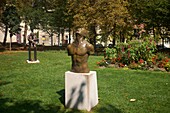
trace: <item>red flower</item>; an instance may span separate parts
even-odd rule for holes
[[[119,63],[119,67],[124,67],[125,65],[123,63]]]
[[[124,47],[122,47],[122,52],[124,52]]]
[[[121,59],[121,57],[119,57],[118,56],[117,61],[120,61]]]
[[[111,62],[112,64],[116,63],[116,58],[112,58]]]
[[[170,60],[169,58],[165,57],[166,58],[162,59],[162,62],[169,62]]]
[[[131,45],[128,45],[128,48],[131,48]]]
[[[152,39],[150,39],[150,42],[152,42]]]
[[[144,63],[144,61],[145,60],[141,59],[140,58],[139,63],[143,64],[141,63]]]
[[[101,64],[99,63],[101,62],[96,62],[97,65]]]
[[[130,51],[128,51],[128,58],[130,58]]]
[[[165,58],[165,62],[169,62],[169,59],[167,58]]]

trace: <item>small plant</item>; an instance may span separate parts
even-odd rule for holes
[[[159,60],[158,67],[160,68],[164,68],[166,64],[168,64],[170,61],[170,59],[166,57],[165,58],[160,61]]]
[[[139,69],[141,66],[138,64],[134,62],[132,63],[128,66],[130,69]]]
[[[157,53],[157,55],[158,59],[157,57],[158,61],[161,61],[165,56],[164,57],[163,53]]]
[[[102,66],[107,67],[109,63],[104,59],[98,62],[97,63],[98,66]]]
[[[164,68],[165,64],[165,62],[163,61],[159,61],[158,65],[156,65],[160,68]]]
[[[166,63],[164,67],[166,71],[170,72],[170,62]]]
[[[126,66],[122,63],[119,63],[119,67],[124,67]]]
[[[116,58],[112,58],[111,60],[111,64],[115,64],[116,62]]]

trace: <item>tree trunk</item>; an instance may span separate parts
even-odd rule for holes
[[[12,47],[12,38],[13,34],[11,32],[10,34],[10,52],[12,49],[11,50]]]
[[[62,40],[62,46],[65,45],[64,38],[64,29],[61,30]]]
[[[122,34],[120,30],[119,35],[119,41],[122,42]]]
[[[50,34],[51,40],[51,46],[53,46],[53,33]]]
[[[108,34],[105,34],[104,37],[104,47],[107,47],[108,43]]]
[[[114,47],[116,43],[116,41],[114,37],[112,41],[113,47]]]
[[[58,39],[58,46],[60,46],[60,36],[61,30],[59,28]]]
[[[24,37],[23,37],[24,49],[26,49],[26,40],[28,27],[26,22],[25,24],[24,28],[25,26],[24,31]]]
[[[69,40],[68,38],[69,41],[69,45],[71,42],[71,28],[69,26]]]
[[[123,43],[125,42],[125,38],[123,33],[122,32],[121,30],[120,33],[120,42],[124,42]]]
[[[162,35],[162,48],[164,48],[164,37]]]
[[[96,50],[96,35],[94,35],[93,39],[94,37],[94,50]]]
[[[113,48],[115,46],[116,42],[116,37],[115,39],[116,35],[116,31],[114,29],[113,34],[113,38],[112,42]]]
[[[154,38],[156,37],[155,30],[154,29],[155,27],[153,25],[153,30],[152,28],[153,32]]]
[[[96,29],[95,25],[91,25],[93,26],[90,26],[90,30],[91,32],[92,38],[90,38],[90,43],[94,45],[94,49],[96,52],[96,35],[97,37]]]
[[[6,46],[6,43],[8,31],[8,26],[6,26],[5,29],[5,33],[3,42],[3,46]]]

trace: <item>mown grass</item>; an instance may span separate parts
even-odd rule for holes
[[[72,109],[68,109],[64,107],[64,73],[70,69],[71,62],[70,58],[65,51],[50,51],[46,52],[38,52],[38,58],[41,62],[38,64],[30,64],[26,63],[28,56],[28,52],[1,52],[0,55],[0,113],[81,113],[79,112],[85,113],[88,111],[81,111]],[[89,66],[91,70],[97,71],[99,100],[99,104],[90,111],[90,113],[155,113],[168,113],[170,110],[170,74],[166,72],[157,72],[129,70],[110,68],[99,68],[96,66],[96,62],[102,59],[102,56],[89,56]],[[130,99],[137,99],[133,102],[130,102]]]

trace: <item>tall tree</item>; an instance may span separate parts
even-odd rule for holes
[[[169,18],[170,12],[170,1],[168,0],[128,0],[130,5],[129,9],[131,13],[132,17],[133,15],[133,20],[137,20],[135,22],[136,24],[145,23],[147,25],[148,29],[152,27],[155,28],[159,29],[161,27],[169,27],[170,25],[170,16]]]
[[[22,19],[25,24],[24,29],[24,44],[26,48],[26,40],[28,27],[29,25],[31,30],[33,33],[34,29],[35,29],[39,28],[40,24],[40,23],[42,20],[43,16],[45,12],[44,13],[45,8],[44,3],[45,0],[14,0],[17,2],[15,2],[18,9],[19,9]]]
[[[95,39],[97,35],[96,32],[96,27],[98,27],[99,26],[102,31],[101,33],[104,35],[108,35],[112,33],[114,30],[118,30],[119,31],[124,27],[126,26],[130,16],[129,16],[127,8],[128,2],[125,0],[69,0],[68,5],[69,3],[69,14],[70,12],[73,16],[73,24],[75,28],[82,27],[84,27],[90,29],[91,34],[94,46],[96,42]]]
[[[64,30],[65,28],[69,28],[69,30],[72,26],[71,16],[67,13],[67,0],[53,0],[49,1],[43,1],[46,2],[44,5],[46,13],[47,14],[43,15],[43,19],[41,24],[44,31],[45,30],[51,37],[52,40],[53,33],[58,33],[60,35],[61,32],[62,36],[62,40],[64,40]],[[53,4],[51,5],[47,6],[49,5],[46,4]],[[69,38],[70,40],[70,36],[69,34]],[[60,40],[59,38],[58,40]]]
[[[10,36],[11,39],[13,35],[19,31],[20,23],[21,22],[20,17],[15,6],[11,5],[6,5],[5,11],[3,12],[2,17],[2,22],[5,26],[5,33],[4,38],[3,45],[6,45],[7,36],[8,30],[9,28]]]

